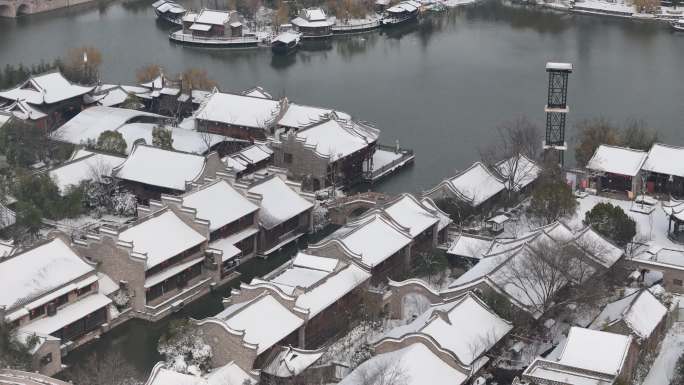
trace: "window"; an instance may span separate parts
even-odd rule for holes
[[[64,294],[56,299],[55,302],[56,302],[56,306],[60,306],[67,303],[69,298],[67,297],[69,296],[68,294]]]
[[[79,297],[90,292],[92,285],[92,284],[89,285],[84,287],[77,290],[77,294]]]
[[[683,286],[683,281],[679,279],[674,279],[673,282],[674,285],[677,286]]]
[[[48,364],[52,362],[52,353],[49,353],[41,357],[40,361],[43,366]]]
[[[290,153],[284,153],[284,163],[287,164],[291,164],[293,161],[293,155]]]
[[[36,318],[44,314],[45,314],[45,306],[43,305],[44,306],[40,306],[31,310],[30,311],[29,315],[31,320]]]

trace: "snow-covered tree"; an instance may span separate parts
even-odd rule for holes
[[[200,375],[208,372],[211,368],[212,349],[205,341],[200,331],[186,320],[171,321],[168,331],[159,339],[158,352],[164,356],[168,368],[177,372],[196,375]]]

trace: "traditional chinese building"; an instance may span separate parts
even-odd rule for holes
[[[67,80],[60,71],[56,70],[42,74],[30,76],[26,81],[11,89],[0,91],[0,109],[12,113],[19,119],[32,121],[40,128],[52,130],[70,119],[80,112],[84,104],[83,96],[93,90],[94,87],[78,85]]]
[[[113,301],[106,296],[112,292],[107,291],[95,269],[95,264],[81,258],[65,237],[53,234],[53,238],[0,261],[0,274],[3,278],[0,294],[0,316],[5,323],[17,328],[18,338],[29,346],[34,370],[47,375],[52,375],[62,370],[61,357],[74,348],[95,338],[108,329],[110,318],[109,306]]]

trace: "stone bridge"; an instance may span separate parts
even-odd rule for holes
[[[337,199],[326,204],[328,211],[330,220],[333,224],[344,225],[349,219],[353,219],[359,216],[368,210],[383,202],[386,202],[389,198],[386,194],[375,192],[366,192]]]
[[[13,18],[31,14],[69,7],[93,1],[94,0],[0,0],[0,17],[6,17]]]

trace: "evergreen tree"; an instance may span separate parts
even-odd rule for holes
[[[116,131],[106,130],[100,134],[94,147],[97,150],[104,152],[122,155],[125,155],[127,147],[127,144],[121,133]]]
[[[164,149],[171,150],[173,149],[173,144],[172,131],[169,129],[167,129],[160,125],[158,125],[153,128],[152,135],[152,144],[157,147]]]
[[[621,207],[607,203],[598,203],[588,212],[585,215],[584,223],[593,227],[594,229],[605,237],[612,240],[618,245],[623,247],[632,240],[636,233],[636,222],[628,216]]]
[[[531,202],[528,208],[528,215],[541,226],[549,224],[565,216],[572,215],[576,209],[577,203],[571,189],[562,178],[560,167],[555,164],[545,167],[538,179],[537,184],[533,190]]]

